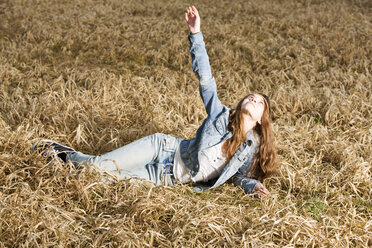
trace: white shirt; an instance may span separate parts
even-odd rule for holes
[[[222,152],[222,147],[223,142],[207,149],[201,151],[199,164],[200,166],[198,172],[193,178],[190,173],[184,164],[180,155],[180,147],[178,147],[175,154],[173,171],[176,181],[180,183],[199,182],[206,182],[211,179],[218,177],[222,171],[225,166],[226,162],[226,158]]]

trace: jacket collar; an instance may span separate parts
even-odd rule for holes
[[[252,146],[256,146],[259,142],[259,138],[257,134],[255,133],[253,129],[251,129],[251,130],[247,132],[246,137],[245,143],[249,146],[254,145]]]
[[[255,138],[253,129],[252,129],[248,131],[246,135],[246,141],[251,140],[253,141],[254,139]]]

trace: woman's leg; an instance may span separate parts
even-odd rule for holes
[[[169,135],[158,133],[142,138],[118,149],[99,156],[92,156],[83,154],[79,152],[76,152],[69,154],[69,159],[74,163],[93,164],[104,171],[111,172],[123,178],[137,177],[146,179],[154,182],[160,185],[161,170],[164,168],[159,168],[158,164],[166,164],[173,163],[174,153],[182,139]]]

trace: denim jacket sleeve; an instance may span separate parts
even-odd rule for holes
[[[218,98],[217,93],[217,88],[215,80],[212,75],[209,60],[203,39],[203,36],[201,32],[197,33],[198,34],[189,35],[190,47],[190,52],[192,59],[192,68],[198,77],[199,81],[199,91],[206,109],[208,116],[216,117],[223,109],[223,106]]]
[[[234,185],[243,188],[246,193],[253,193],[253,191],[256,185],[261,182],[257,180],[247,177],[239,170],[232,178]]]

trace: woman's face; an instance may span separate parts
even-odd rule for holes
[[[257,122],[261,125],[261,120],[265,107],[265,101],[263,97],[261,95],[257,94],[249,94],[244,100],[242,104],[241,108],[245,113],[249,114],[253,121]]]

